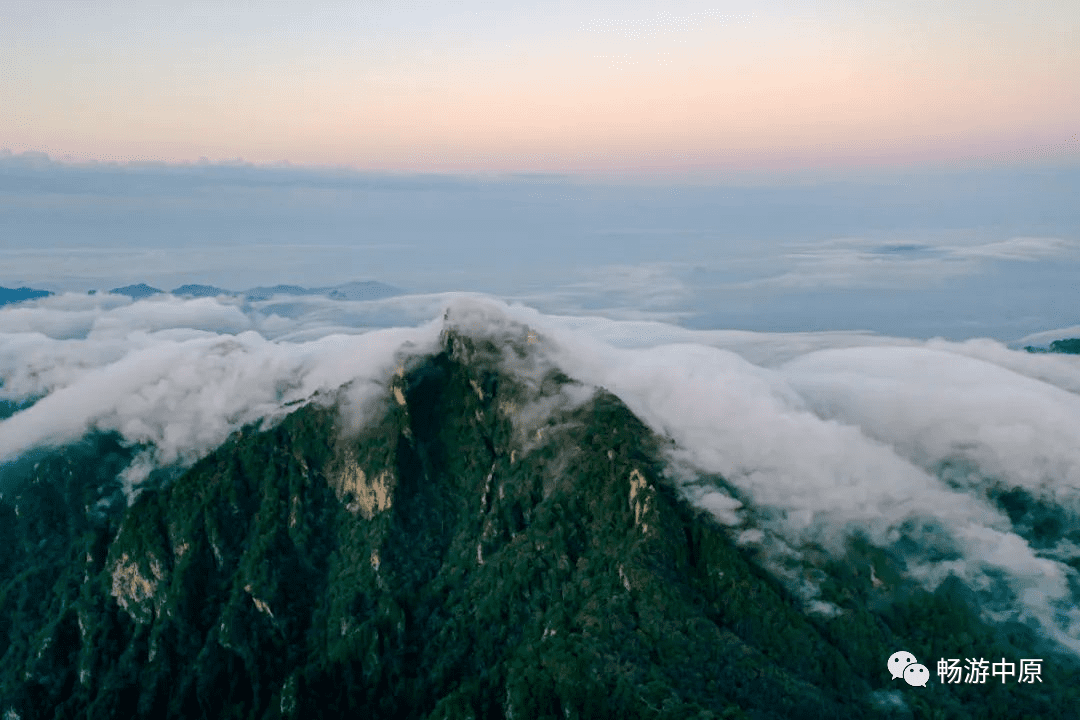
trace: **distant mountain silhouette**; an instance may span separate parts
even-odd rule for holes
[[[210,285],[194,284],[187,284],[176,288],[170,292],[174,295],[180,296],[201,297],[215,297],[221,295],[236,295],[234,291],[227,290]]]
[[[18,303],[30,299],[34,299],[51,295],[52,293],[48,291],[32,289],[27,287],[22,287],[15,289],[0,287],[0,306],[11,303]]]
[[[353,301],[378,299],[404,294],[406,290],[375,281],[354,281],[334,286],[311,288],[296,285],[280,284],[273,286],[260,286],[240,292],[202,284],[185,284],[170,291],[173,295],[187,297],[214,297],[222,295],[236,296],[241,295],[248,301],[266,300],[278,295],[309,296],[323,296],[331,299]],[[22,287],[15,289],[0,287],[0,306],[53,295],[50,291]],[[124,295],[136,300],[164,293],[161,289],[142,283],[109,289],[110,294]],[[96,294],[95,289],[88,294]]]
[[[162,293],[162,290],[152,287],[144,283],[140,283],[136,285],[130,285],[110,290],[110,294],[126,295],[134,299],[141,299],[153,295]]]
[[[271,287],[265,287],[261,286],[247,290],[244,294],[246,299],[250,301],[266,300],[276,295],[310,295],[319,294],[317,291],[299,286],[279,284]]]
[[[343,284],[330,288],[322,289],[321,293],[333,299],[344,300],[371,300],[403,294],[404,290],[388,285],[373,281],[358,281]]]
[[[404,294],[405,290],[374,281],[355,281],[334,286],[315,288],[309,288],[293,285],[277,285],[270,287],[258,287],[249,289],[245,293],[246,299],[250,301],[266,300],[276,295],[315,296],[323,296],[337,300],[372,300]]]

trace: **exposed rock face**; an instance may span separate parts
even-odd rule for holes
[[[112,581],[111,593],[119,605],[134,616],[144,620],[149,619],[143,614],[136,611],[146,603],[154,599],[160,582],[164,577],[161,565],[157,558],[150,554],[145,558],[151,571],[145,574],[140,567],[140,562],[132,558],[126,553],[113,563],[111,574]]]
[[[133,453],[106,436],[9,470],[0,511],[0,717],[503,718],[734,718],[903,717],[939,711],[943,716],[1068,717],[1080,700],[1058,664],[1039,688],[910,688],[889,683],[884,661],[898,646],[929,659],[947,634],[964,635],[972,653],[990,657],[1040,657],[1021,628],[1004,637],[979,623],[953,584],[933,596],[904,585],[888,557],[855,543],[848,558],[822,564],[827,599],[840,609],[832,618],[814,615],[739,548],[710,516],[689,506],[665,478],[664,444],[609,392],[586,390],[528,355],[539,338],[520,327],[481,337],[451,324],[441,353],[407,362],[390,381],[383,420],[350,437],[335,407],[303,406],[271,430],[241,432],[179,478],[124,507],[116,475]]]
[[[353,514],[360,513],[366,520],[371,520],[376,513],[384,512],[391,507],[394,481],[390,470],[384,470],[374,477],[369,479],[362,468],[357,465],[350,451],[346,451],[346,456],[343,460],[341,469],[330,477],[330,481],[339,499],[346,503],[346,509]]]

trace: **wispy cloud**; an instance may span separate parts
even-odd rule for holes
[[[1080,258],[1080,242],[1056,237],[1015,237],[1008,239],[979,245],[949,248],[949,252],[952,257],[963,259],[969,258],[1014,261],[1032,261],[1061,258]]]
[[[809,540],[839,549],[850,531],[863,532],[873,542],[906,555],[910,572],[932,588],[953,573],[980,589],[991,604],[1015,596],[1012,616],[1040,624],[1051,636],[1080,651],[1080,612],[1075,611],[1066,558],[1076,556],[1067,539],[1054,549],[1053,559],[1035,551],[987,497],[993,488],[1018,488],[1064,506],[1066,514],[1080,511],[1080,462],[1075,429],[1080,423],[1080,397],[1066,389],[1080,384],[1080,368],[990,343],[859,343],[854,335],[832,337],[839,347],[808,352],[772,369],[754,365],[734,353],[693,343],[612,349],[594,328],[568,336],[551,329],[559,340],[558,359],[569,375],[612,390],[655,430],[670,437],[679,449],[673,456],[699,470],[721,474],[741,493],[736,499],[757,511],[759,540],[777,532],[791,548]],[[715,489],[694,486],[691,495],[726,524],[754,528],[757,521],[729,499],[714,497]],[[945,561],[928,550],[943,543],[956,547],[957,556]],[[792,340],[782,335],[759,339],[788,349]],[[949,476],[947,467],[968,469]]]
[[[685,306],[693,291],[683,277],[691,267],[685,263],[661,262],[645,262],[636,264],[615,264],[580,270],[577,274],[580,279],[571,281],[535,294],[528,299],[538,300],[549,308],[558,310],[560,304],[565,308],[586,309],[593,311],[622,309],[631,311],[642,319],[647,316],[655,318],[658,312],[672,318],[671,313]]]
[[[778,264],[790,268],[784,273],[729,285],[730,289],[764,287],[795,289],[802,288],[908,288],[913,284],[932,285],[956,276],[975,274],[985,269],[986,263],[994,261],[1031,262],[1056,259],[1080,260],[1080,242],[1056,237],[1015,237],[996,241],[961,244],[954,241],[916,240],[873,240],[862,238],[838,238],[800,244],[778,257]]]

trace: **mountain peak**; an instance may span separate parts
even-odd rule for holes
[[[988,658],[1038,651],[1020,628],[1001,634],[983,624],[956,582],[930,594],[903,580],[895,558],[856,542],[847,557],[820,561],[818,569],[836,613],[816,616],[706,512],[689,504],[667,474],[669,442],[652,431],[614,394],[580,384],[549,363],[545,337],[493,304],[463,300],[450,304],[435,351],[403,359],[387,384],[382,413],[354,429],[345,404],[308,403],[268,429],[246,428],[173,481],[146,489],[127,509],[115,502],[117,457],[133,451],[103,439],[111,464],[92,462],[91,448],[24,461],[0,501],[0,615],[18,621],[0,627],[0,711],[30,718],[59,715],[114,717],[534,717],[853,718],[905,716],[904,708],[928,706],[926,689],[888,685],[884,661],[900,646],[925,661],[936,647],[965,647]],[[985,716],[992,701],[1003,716],[1065,717],[1079,696],[1066,675],[1048,675],[1040,688],[1012,685],[1007,694],[975,695],[941,684],[932,702],[960,715]]]
[[[129,296],[133,299],[139,299],[162,293],[162,290],[150,286],[145,283],[140,283],[116,288],[109,291],[110,294],[116,294]]]

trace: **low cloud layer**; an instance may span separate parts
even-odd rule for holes
[[[751,543],[766,537],[755,525],[764,513],[764,531],[775,533],[789,550],[811,541],[839,553],[847,536],[857,530],[883,548],[909,547],[909,572],[932,587],[954,573],[988,596],[1009,596],[1004,616],[1033,621],[1066,646],[1080,652],[1080,614],[1069,586],[1078,576],[1064,561],[1080,556],[1080,549],[1060,538],[1052,548],[1036,551],[1013,528],[1008,517],[991,502],[991,491],[1025,490],[1076,518],[1080,510],[1080,362],[1018,352],[991,341],[962,343],[898,341],[872,337],[862,346],[853,335],[831,337],[840,347],[814,350],[771,368],[755,365],[735,352],[693,342],[620,350],[579,330],[569,333],[547,321],[558,361],[571,376],[612,390],[657,431],[674,439],[679,449],[673,459],[699,471],[722,474],[755,512],[740,517],[739,503],[712,489],[692,489],[693,498],[727,524],[747,526],[742,536]],[[760,339],[790,355],[793,340],[782,335]],[[947,561],[939,558],[942,547],[955,552]]]
[[[738,540],[797,558],[801,544],[810,542],[838,552],[853,531],[888,549],[906,548],[910,573],[932,587],[952,573],[1005,603],[993,607],[1003,615],[1037,623],[1063,644],[1080,652],[1080,616],[1069,586],[1078,576],[1066,562],[1080,556],[1080,550],[1061,537],[1035,549],[991,499],[994,492],[1020,489],[1070,517],[1080,516],[1080,359],[1014,351],[993,340],[923,341],[861,333],[778,334],[691,330],[656,321],[552,315],[478,295],[422,295],[363,302],[333,301],[318,297],[280,298],[254,303],[222,298],[184,300],[165,295],[144,300],[67,294],[0,309],[0,399],[39,401],[0,423],[0,463],[38,445],[68,442],[93,429],[112,430],[151,448],[126,478],[133,490],[153,465],[192,463],[245,423],[283,415],[287,405],[349,386],[345,400],[361,420],[387,402],[386,382],[402,356],[432,349],[449,306],[454,323],[479,334],[510,323],[524,323],[538,332],[537,352],[580,382],[613,391],[652,428],[676,441],[671,470],[691,498],[732,528]],[[702,473],[723,475],[736,493],[696,481]]]
[[[247,423],[282,415],[287,404],[308,399],[316,392],[331,393],[352,380],[354,393],[379,392],[395,366],[397,353],[407,347],[427,347],[438,333],[434,324],[342,334],[325,325],[304,342],[272,339],[274,335],[301,332],[306,320],[290,320],[258,309],[269,302],[243,306],[210,299],[183,300],[167,296],[139,302],[62,294],[31,306],[0,310],[0,397],[7,399],[42,399],[0,424],[0,463],[36,445],[67,443],[94,429],[119,431],[128,441],[152,446],[152,465],[188,464],[223,442],[230,433]]]
[[[1009,341],[1049,327],[1075,325],[1080,265],[1080,211],[1075,199],[1080,174],[1075,167],[866,173],[855,176],[762,177],[755,180],[638,184],[545,174],[490,176],[410,175],[312,168],[214,164],[73,164],[41,155],[0,155],[0,286],[62,291],[103,290],[141,282],[167,289],[194,282],[236,290],[281,283],[320,287],[358,280],[376,280],[415,292],[475,291],[511,297],[548,312],[676,321],[697,327],[778,330],[868,329],[891,335],[962,338],[986,335]]]
[[[898,239],[851,237],[806,241],[790,246],[778,257],[778,264],[787,268],[785,273],[732,284],[733,288],[748,289],[758,287],[785,289],[832,287],[897,289],[915,285],[936,285],[958,277],[976,275],[986,271],[989,262],[1034,262],[1055,260],[1075,263],[1080,257],[1080,241],[1072,238],[1011,236],[1000,240],[930,235],[917,232]]]

